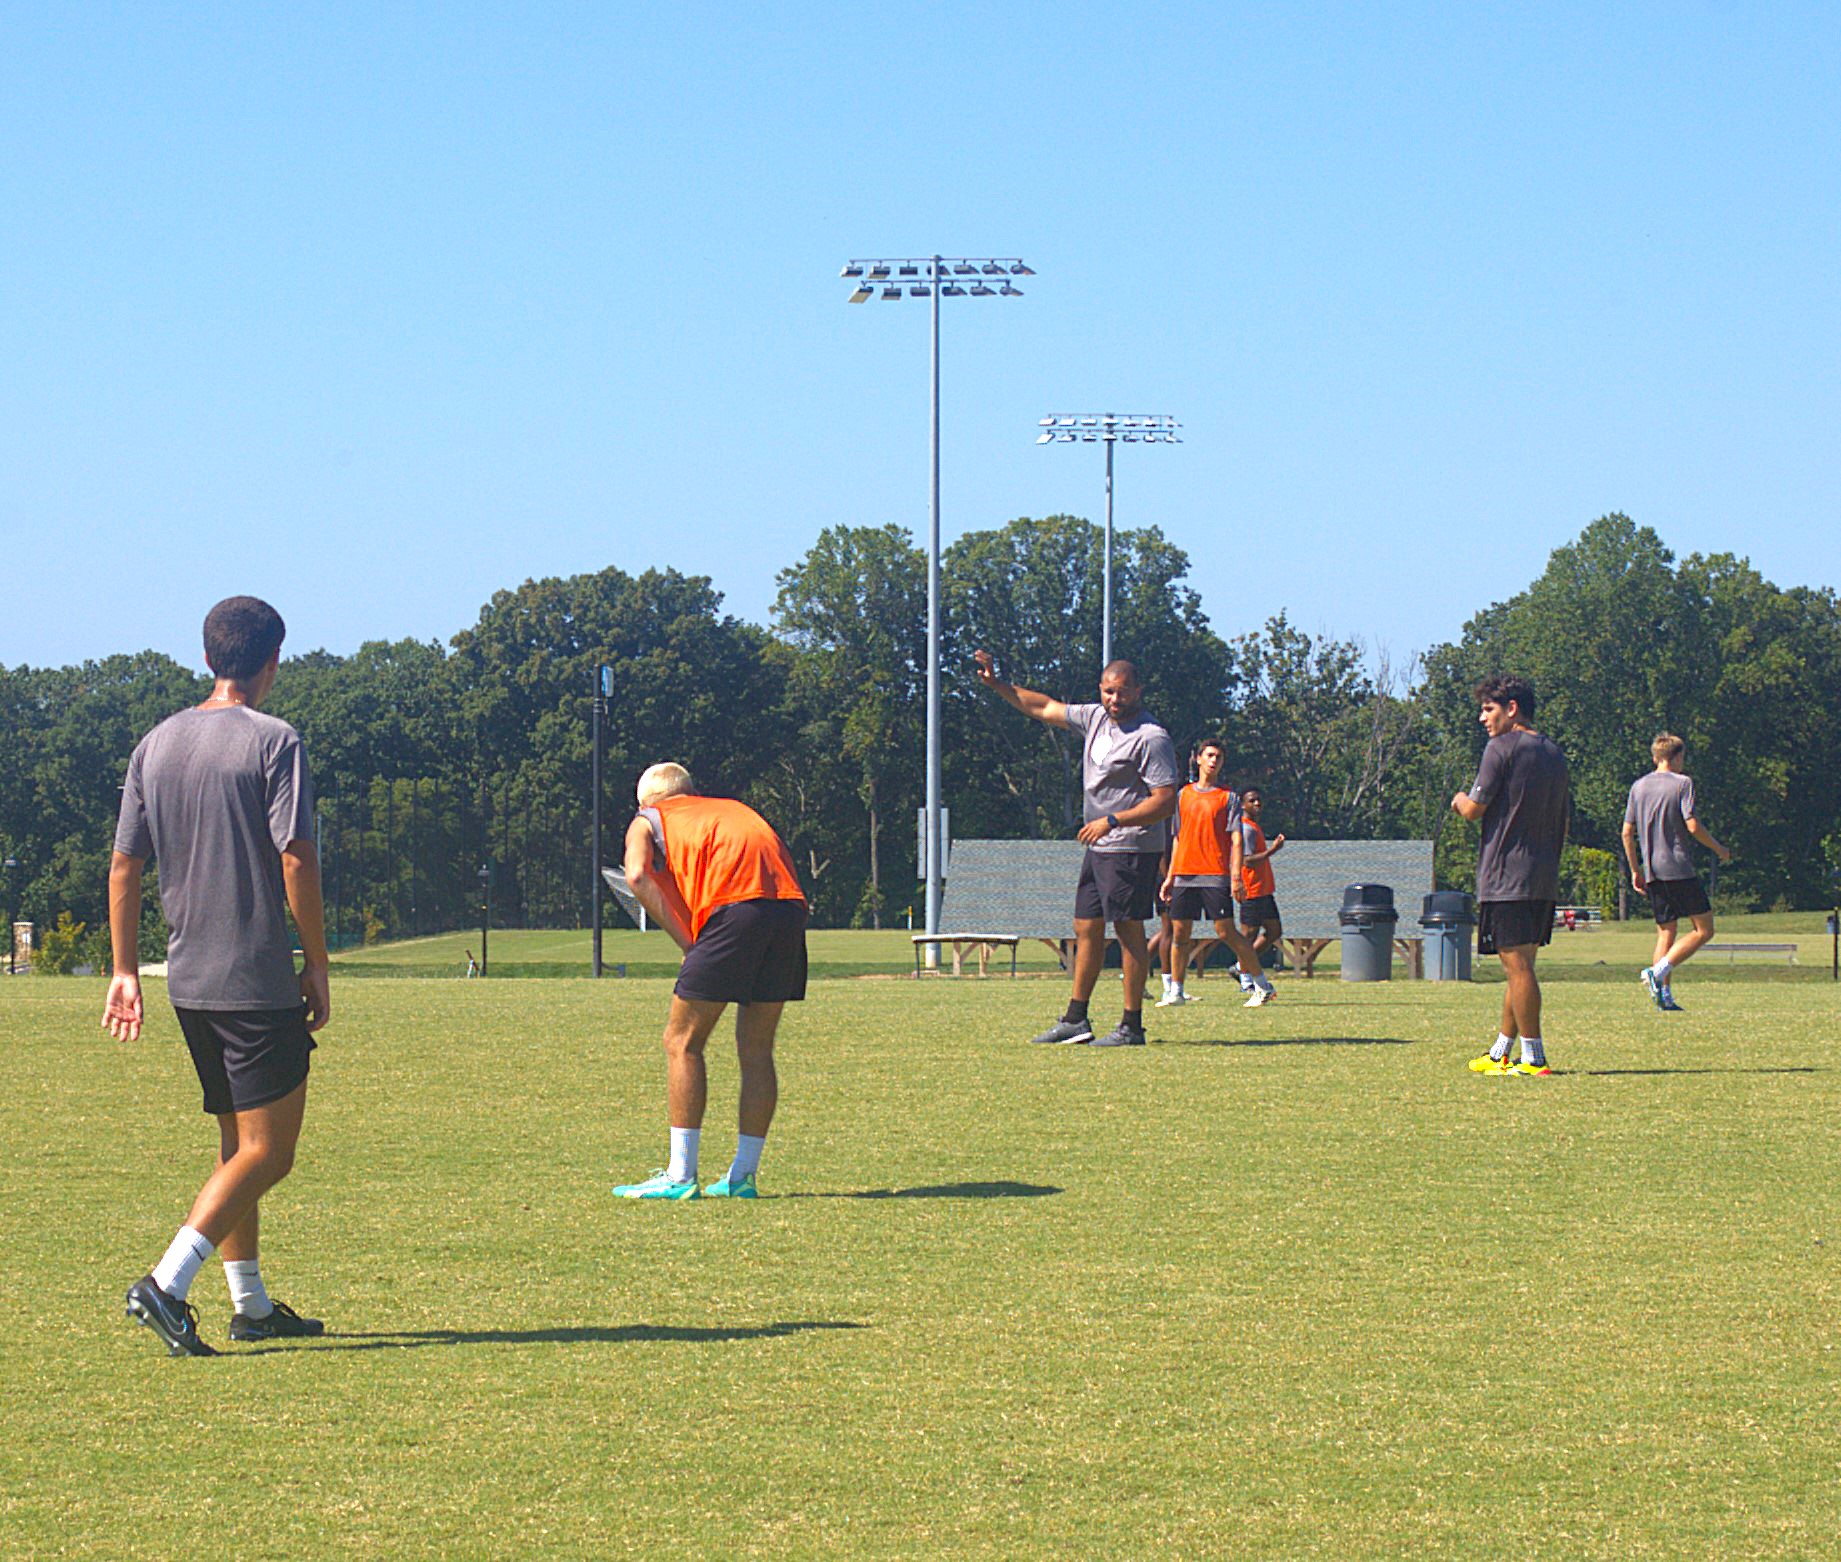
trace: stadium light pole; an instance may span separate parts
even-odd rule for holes
[[[1102,442],[1105,449],[1105,516],[1103,566],[1101,658],[1101,670],[1112,662],[1113,582],[1113,456],[1116,443],[1180,444],[1179,423],[1170,415],[1106,414],[1052,414],[1038,420],[1038,444],[1085,442]]]
[[[1012,257],[946,257],[936,254],[928,257],[848,261],[840,275],[856,283],[848,302],[864,303],[879,291],[884,301],[899,301],[904,295],[931,299],[931,348],[930,485],[926,705],[925,852],[925,933],[939,934],[943,854],[941,835],[940,626],[940,304],[942,297],[1023,297],[1011,278],[1036,275],[1022,260]],[[939,946],[928,944],[925,955],[927,969],[939,969]]]
[[[2,864],[7,876],[8,903],[9,911],[6,926],[7,950],[7,972],[9,976],[16,975],[16,935],[13,924],[17,917],[17,909],[13,900],[15,889],[14,875],[21,865],[17,857],[9,853]]]
[[[598,980],[603,974],[603,892],[602,865],[604,837],[602,821],[603,783],[603,724],[607,703],[612,691],[612,669],[602,664],[595,671],[592,700],[592,812],[591,840],[592,974]]]
[[[482,888],[482,935],[479,974],[482,979],[487,975],[489,950],[488,945],[491,908],[491,890],[493,875],[491,862],[487,861],[480,866],[477,876]]]

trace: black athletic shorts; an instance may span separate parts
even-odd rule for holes
[[[206,1010],[174,1007],[203,1091],[203,1111],[214,1116],[270,1105],[288,1095],[308,1078],[311,1051],[317,1046],[305,1025],[305,1005],[273,1010]]]
[[[1161,853],[1096,852],[1090,849],[1084,855],[1076,890],[1075,919],[1103,919],[1109,922],[1133,920],[1143,922],[1153,915],[1156,893],[1160,883]]]
[[[1281,922],[1274,895],[1249,897],[1240,904],[1240,922],[1243,927],[1256,928],[1268,923],[1277,924]]]
[[[1190,921],[1204,920],[1213,921],[1231,917],[1233,903],[1230,889],[1226,886],[1179,886],[1174,887],[1171,903],[1171,916],[1177,920]]]
[[[1547,946],[1552,940],[1555,901],[1514,900],[1478,903],[1477,950],[1480,954],[1497,954],[1501,949],[1525,945]]]
[[[1680,880],[1647,880],[1647,891],[1655,923],[1662,925],[1711,912],[1710,900],[1698,876]]]
[[[720,907],[707,918],[693,946],[684,957],[674,990],[677,996],[691,1000],[738,1004],[801,1001],[806,995],[808,964],[805,937],[808,906],[801,900],[760,899]]]

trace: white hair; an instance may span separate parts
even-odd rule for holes
[[[637,801],[642,808],[669,797],[689,793],[694,790],[691,774],[683,765],[668,761],[655,764],[646,769],[639,778],[636,788]]]

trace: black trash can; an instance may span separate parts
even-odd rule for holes
[[[1391,979],[1393,937],[1398,918],[1391,887],[1385,885],[1356,884],[1346,887],[1339,915],[1341,942],[1341,978],[1345,981],[1386,981]]]
[[[1437,981],[1467,981],[1471,980],[1472,930],[1477,922],[1473,896],[1462,892],[1435,892],[1424,897],[1420,919],[1425,938],[1425,974],[1427,979]]]

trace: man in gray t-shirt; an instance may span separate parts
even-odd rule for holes
[[[1488,1053],[1471,1060],[1470,1069],[1481,1074],[1549,1075],[1541,1032],[1542,998],[1534,967],[1539,948],[1550,942],[1558,884],[1558,865],[1569,818],[1570,785],[1567,761],[1552,740],[1534,730],[1535,691],[1527,679],[1497,675],[1478,686],[1479,720],[1489,736],[1474,784],[1452,799],[1452,807],[1463,819],[1482,825],[1477,884],[1479,953],[1498,955],[1507,979],[1499,1035]],[[1519,1063],[1508,1057],[1518,1036],[1522,1045]]]
[[[275,609],[255,598],[236,597],[217,604],[205,620],[205,654],[217,680],[209,699],[160,723],[135,749],[127,769],[110,872],[113,971],[102,1024],[121,1041],[137,1039],[145,1017],[137,957],[143,869],[149,857],[159,864],[162,905],[169,925],[168,990],[204,1094],[204,1110],[218,1119],[219,1159],[164,1257],[127,1295],[128,1313],[157,1332],[174,1354],[215,1355],[199,1337],[188,1289],[206,1258],[221,1250],[232,1299],[231,1340],[252,1341],[322,1333],[324,1327],[269,1297],[259,1272],[258,1200],[290,1170],[301,1127],[313,1039],[330,1009],[311,782],[300,738],[291,726],[258,710],[275,682],[285,627]],[[299,932],[305,967],[295,974],[284,902]]]
[[[1689,842],[1698,840],[1725,862],[1732,853],[1711,835],[1697,817],[1694,784],[1681,768],[1686,745],[1673,733],[1662,733],[1650,745],[1656,769],[1636,782],[1629,793],[1622,837],[1633,888],[1648,895],[1658,932],[1653,963],[1638,977],[1658,1007],[1671,1013],[1681,1010],[1672,993],[1672,972],[1713,936],[1714,924],[1710,900],[1697,872]],[[1676,938],[1677,921],[1684,916],[1691,919],[1691,931]]]
[[[1046,1044],[1142,1045],[1145,1041],[1142,1018],[1143,995],[1149,960],[1143,922],[1152,915],[1167,832],[1165,823],[1175,807],[1180,774],[1173,744],[1166,730],[1141,710],[1142,687],[1131,663],[1116,660],[1101,672],[1098,704],[1067,704],[998,679],[989,652],[975,652],[976,674],[985,686],[1028,717],[1079,733],[1082,745],[1083,824],[1076,836],[1087,848],[1076,890],[1074,918],[1076,941],[1072,1000],[1062,1020],[1034,1040]],[[1121,1025],[1096,1040],[1086,1010],[1103,964],[1106,923],[1110,920],[1120,944],[1126,991]]]

